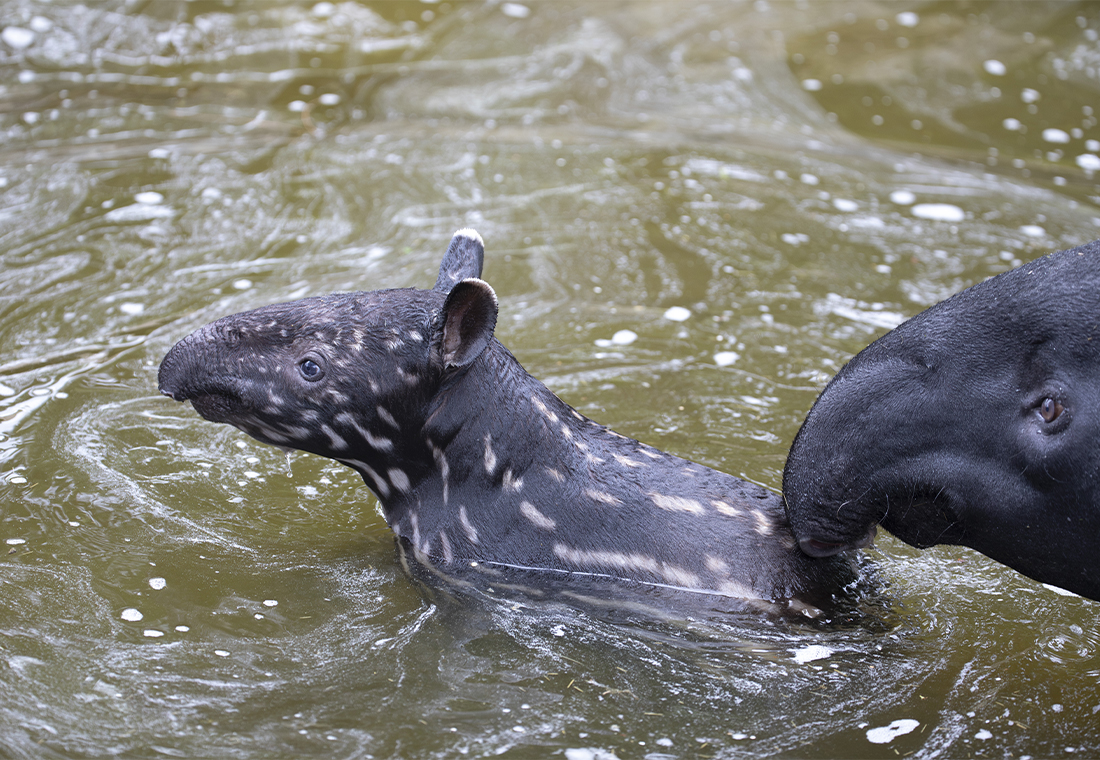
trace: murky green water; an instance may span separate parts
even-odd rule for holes
[[[851,355],[900,319],[1015,263],[1100,236],[1100,47],[1097,3],[459,2],[123,2],[86,5],[11,0],[0,4],[0,534],[0,757],[550,757],[1051,757],[1100,755],[1100,604],[1056,594],[964,549],[916,552],[887,537],[870,556],[886,587],[856,615],[814,627],[752,619],[658,622],[454,591],[406,576],[368,491],[349,469],[299,454],[289,476],[283,456],[156,394],[156,365],[175,340],[217,316],[280,300],[337,290],[430,285],[452,230],[474,225],[488,241],[486,276],[502,299],[499,336],[532,372],[586,414],[653,445],[777,488],[787,447],[818,390]]]

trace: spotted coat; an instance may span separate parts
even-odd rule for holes
[[[232,424],[262,442],[330,457],[358,471],[379,499],[388,524],[421,557],[444,572],[478,563],[629,581],[767,603],[825,595],[848,575],[846,559],[812,560],[795,546],[779,496],[758,486],[625,438],[577,412],[530,375],[493,335],[499,305],[491,287],[480,279],[484,243],[475,231],[462,229],[452,239],[433,290],[404,289],[327,295],[262,308],[222,318],[184,338],[164,357],[159,376],[160,392],[178,401],[189,400],[204,419]]]

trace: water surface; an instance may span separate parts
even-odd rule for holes
[[[156,394],[156,366],[174,341],[213,318],[264,304],[337,290],[431,285],[451,232],[473,225],[488,242],[485,276],[502,300],[497,335],[535,375],[588,416],[658,447],[777,489],[788,443],[823,384],[858,350],[893,325],[966,286],[1045,253],[1100,237],[1099,6],[1087,3],[319,2],[53,3],[13,0],[0,5],[0,532],[0,754],[9,757],[457,757],[837,757],[1088,756],[1100,754],[1100,606],[1035,584],[967,549],[915,551],[886,536],[868,556],[883,586],[834,619],[812,624],[740,616],[659,620],[448,588],[405,573],[372,497],[353,471],[305,454],[292,460]]]

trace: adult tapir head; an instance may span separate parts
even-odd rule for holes
[[[914,317],[863,350],[836,375],[819,397],[793,442],[784,473],[783,492],[790,521],[804,552],[823,557],[868,544],[878,523],[910,545],[965,544],[1030,577],[1100,600],[1100,241],[1077,248],[1052,254],[972,287]]]

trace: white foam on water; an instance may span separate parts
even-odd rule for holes
[[[830,657],[834,652],[831,648],[820,645],[807,645],[797,650],[793,650],[795,662],[802,664]]]
[[[995,76],[1004,76],[1007,72],[1007,67],[1001,61],[994,59],[988,59],[983,64],[983,69],[988,73]]]
[[[891,722],[888,726],[869,729],[866,731],[868,741],[875,744],[888,744],[898,737],[912,732],[920,725],[918,721],[911,719],[901,719]]]
[[[924,204],[918,204],[912,207],[911,211],[913,215],[919,218],[938,221],[955,222],[963,221],[965,218],[965,212],[959,207],[952,204],[940,203],[928,203]]]

